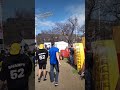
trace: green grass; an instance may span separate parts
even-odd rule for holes
[[[74,74],[78,74],[78,71],[75,69],[73,69],[72,72]]]
[[[62,59],[65,60],[69,60],[66,58]]]
[[[77,70],[73,68],[72,71],[73,74],[78,74],[78,71]],[[63,60],[67,62],[68,60],[68,58],[64,58]]]
[[[68,62],[68,58],[66,58],[62,59],[66,62]]]

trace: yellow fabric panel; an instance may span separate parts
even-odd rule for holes
[[[74,61],[75,59],[75,63],[77,66],[78,73],[81,69],[82,69],[84,61],[85,61],[85,57],[84,50],[83,43],[75,43],[74,58],[75,56]]]
[[[77,65],[77,61],[76,54],[76,43],[73,44],[74,50],[74,65]]]
[[[76,54],[76,49],[74,47],[74,65],[77,65],[77,61]]]
[[[115,47],[114,42],[113,40],[100,40],[102,41],[97,41],[92,43],[92,45],[93,53],[96,58],[93,59],[95,60],[94,63],[95,61],[94,65],[96,65],[96,66],[94,70],[97,70],[92,72],[95,72],[99,75],[95,75],[95,78],[99,78],[100,76],[100,80],[95,82],[98,83],[96,87],[97,87],[97,86],[102,88],[99,89],[106,90],[115,90],[117,83],[119,75],[119,70],[118,66],[117,55]],[[100,85],[105,85],[106,84],[110,85],[110,87],[100,87],[102,86]],[[97,90],[97,88],[95,89]]]
[[[120,53],[120,26],[115,26],[113,29],[113,37],[115,44],[117,52]]]
[[[85,37],[82,37],[82,41],[80,41],[84,44],[83,45],[85,49]]]

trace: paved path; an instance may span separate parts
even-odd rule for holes
[[[78,74],[73,72],[74,70],[75,72],[74,68],[67,63],[66,60],[62,60],[61,63],[60,69],[59,80],[59,86],[55,87],[54,84],[53,85],[50,81],[49,73],[47,75],[47,81],[40,80],[42,81],[40,82],[38,82],[38,78],[37,74],[38,70],[38,65],[35,69],[35,90],[85,90],[85,83],[84,85],[85,81],[86,80],[81,80],[79,75]],[[49,72],[49,66],[50,68],[49,61],[48,59],[47,70]]]

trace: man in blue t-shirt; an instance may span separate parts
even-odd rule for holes
[[[58,82],[59,70],[59,65],[62,65],[60,64],[59,55],[59,49],[56,47],[54,47],[54,43],[53,42],[52,46],[49,51],[50,61],[50,76],[51,82],[54,82],[54,78],[55,78],[55,82],[55,86],[58,86]],[[54,67],[56,71],[56,73],[55,77],[54,76]]]

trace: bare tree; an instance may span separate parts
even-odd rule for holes
[[[85,33],[85,23],[84,25],[80,26],[77,27],[77,31],[83,35],[84,37]]]
[[[99,16],[101,20],[109,20],[110,22],[110,19],[116,20],[115,19],[119,21],[120,21],[120,0],[86,0],[86,31],[89,23],[89,21],[90,21],[94,19],[99,19]]]
[[[103,9],[102,8],[103,12],[102,10],[102,16],[104,17],[108,17],[108,16],[114,20],[120,21],[120,0],[106,0],[103,5],[102,7]]]
[[[110,26],[112,26],[111,20],[112,21],[116,21],[114,20],[120,21],[120,0],[86,0],[86,22],[85,20],[86,24],[85,22],[86,36],[86,42],[87,40],[87,39],[92,40],[93,36],[95,40],[100,39],[102,39],[103,35],[102,36],[103,32],[103,29],[108,31],[107,32],[109,33],[109,31],[111,32],[110,30],[104,29],[106,28]],[[106,23],[106,26],[103,28],[103,24],[104,23]],[[95,33],[91,35],[90,33]]]
[[[37,39],[38,43],[50,42],[54,42],[58,40],[59,40],[60,33],[59,35],[57,31],[57,30],[53,28],[54,29],[48,30],[42,30],[40,34],[37,35]]]
[[[69,18],[66,22],[62,23],[56,23],[56,26],[54,27],[50,30],[42,30],[39,36],[40,36],[40,38],[44,39],[40,41],[43,41],[41,42],[48,41],[52,42],[59,41],[65,41],[69,43],[70,44],[74,42],[76,41],[74,40],[80,41],[80,37],[78,34],[76,38],[75,32],[78,28],[77,29],[78,25],[78,20],[75,16],[75,18]],[[84,29],[81,28],[82,33],[83,31],[82,30]]]
[[[73,36],[75,31],[78,24],[77,20],[78,22],[78,19],[76,18],[69,18],[67,22],[63,23],[56,23],[57,27],[57,31],[58,29],[61,33],[61,35],[63,35],[66,39],[69,44],[73,43]]]

